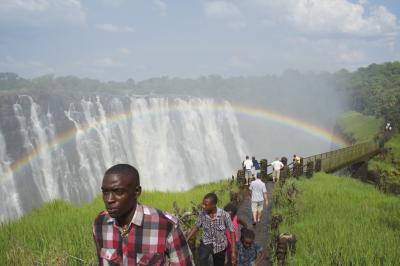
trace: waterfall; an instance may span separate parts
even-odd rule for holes
[[[14,177],[10,168],[10,162],[8,159],[6,152],[6,144],[2,133],[0,131],[0,211],[0,221],[12,218],[16,218],[22,215],[22,211],[16,187],[14,180]]]
[[[18,216],[43,202],[60,197],[77,203],[90,201],[99,192],[104,171],[111,166],[118,163],[128,163],[137,167],[141,177],[141,184],[144,190],[175,191],[186,190],[197,184],[206,183],[228,177],[235,172],[242,158],[247,152],[247,148],[240,134],[238,122],[232,107],[228,101],[218,102],[212,99],[193,98],[141,97],[129,96],[96,96],[68,102],[66,110],[56,110],[56,107],[38,103],[32,96],[20,96],[13,106],[16,121],[19,126],[21,153],[12,159],[7,153],[6,140],[0,135],[1,212],[0,221]],[[28,158],[19,171],[13,173],[8,167],[12,162],[21,161],[24,156]]]

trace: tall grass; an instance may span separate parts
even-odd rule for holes
[[[364,184],[356,180],[346,177],[339,177],[318,172],[313,178],[294,181],[295,185],[300,191],[296,197],[296,216],[295,220],[283,203],[273,207],[273,212],[283,214],[284,220],[280,227],[280,232],[288,232],[293,233],[297,236],[296,254],[289,259],[289,265],[400,265],[400,198],[380,193],[373,186]],[[279,188],[274,191],[275,196],[281,194]],[[285,201],[281,199],[281,203]]]
[[[346,113],[337,119],[337,123],[342,132],[346,135],[352,138],[357,143],[370,140],[380,132],[383,130],[383,120],[376,118],[373,116],[367,116],[360,113],[353,111],[351,111]]]
[[[95,217],[104,207],[101,197],[97,197],[93,202],[78,207],[66,202],[58,200],[47,203],[18,220],[0,225],[0,265],[93,265],[97,263],[94,244],[92,238],[91,226]],[[189,191],[173,193],[163,192],[143,192],[139,201],[144,204],[168,211],[173,211],[172,205],[175,200],[180,209],[190,210],[193,202],[199,204],[205,194],[212,191],[216,192],[220,200],[219,207],[229,202],[229,193],[231,186],[227,180],[215,183],[197,186]]]

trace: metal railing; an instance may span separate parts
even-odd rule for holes
[[[346,166],[374,155],[379,152],[379,145],[378,141],[368,141],[328,152],[323,153],[303,158],[303,166],[307,165],[308,162],[313,161],[314,165],[319,158],[321,161],[321,171],[331,172],[340,168]]]

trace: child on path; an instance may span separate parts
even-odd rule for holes
[[[263,250],[261,246],[254,242],[255,236],[254,232],[251,230],[246,228],[242,228],[241,232],[241,236],[237,246],[238,254],[238,266],[256,266],[261,264],[266,254]]]

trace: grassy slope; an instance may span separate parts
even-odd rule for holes
[[[370,140],[376,135],[383,129],[383,119],[378,119],[372,116],[366,116],[362,114],[357,112],[352,111],[346,113],[339,118],[338,117],[337,123],[341,131],[346,135],[352,138],[357,143],[365,141]]]
[[[380,193],[371,186],[350,178],[333,176],[328,174],[318,173],[313,178],[294,181],[301,192],[297,197],[296,204],[298,215],[292,224],[288,224],[289,218],[280,227],[280,231],[294,233],[297,237],[296,255],[291,260],[291,265],[396,265],[400,260],[400,253],[397,249],[400,245],[400,198]],[[274,213],[285,213],[284,208],[274,208]]]
[[[0,264],[9,265],[30,265],[34,264],[57,265],[79,265],[79,259],[83,260],[85,264],[96,264],[95,249],[93,243],[91,229],[92,222],[96,215],[104,208],[101,197],[97,197],[92,203],[78,207],[60,200],[48,203],[26,215],[19,220],[6,224],[0,225]],[[219,206],[222,206],[229,201],[229,183],[225,181],[206,185],[200,185],[187,192],[175,193],[151,192],[143,192],[140,198],[140,202],[160,209],[172,211],[172,204],[175,200],[181,209],[191,210],[191,202],[200,203],[204,195],[215,190],[220,199]]]
[[[296,212],[284,205],[275,205],[273,211],[284,215],[284,222],[280,227],[280,232],[291,232],[297,236],[297,251],[295,256],[290,259],[290,265],[397,265],[400,260],[400,254],[397,249],[400,244],[400,197],[392,196],[381,193],[372,186],[364,184],[354,179],[346,177],[339,177],[318,172],[312,179],[302,179],[294,182],[301,192],[297,197],[295,208]],[[348,112],[338,120],[338,125],[345,134],[351,136],[356,143],[369,140],[381,131],[383,121],[373,117],[365,116],[356,112]],[[370,167],[384,167],[393,172],[393,159],[400,155],[400,135],[396,134],[384,147],[392,147],[390,154],[381,162],[378,158],[370,161]],[[275,190],[275,195],[279,194],[279,190]],[[286,199],[281,202],[288,202]]]

